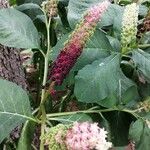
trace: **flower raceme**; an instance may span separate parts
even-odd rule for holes
[[[67,75],[76,62],[78,58],[81,54],[83,49],[84,48],[86,43],[90,37],[94,32],[96,25],[100,19],[101,19],[102,15],[110,4],[108,1],[104,1],[104,2],[98,4],[92,7],[87,11],[82,20],[76,27],[74,31],[70,36],[64,47],[61,51],[57,58],[53,64],[53,66],[50,72],[50,77],[48,78],[55,82],[56,85],[61,85],[64,79]]]
[[[67,150],[94,150],[92,149],[99,150],[108,150],[112,145],[111,143],[106,141],[107,135],[107,131],[101,128],[99,128],[97,123],[90,123],[86,122],[80,123],[76,122],[72,125],[74,126],[68,130],[66,134],[65,141],[65,145],[66,143]]]
[[[122,53],[124,53],[128,51],[128,49],[136,44],[137,27],[138,19],[138,15],[139,7],[136,3],[132,3],[132,4],[126,6],[124,11],[122,23],[122,28],[121,39],[122,49]]]
[[[72,125],[68,125],[58,124],[57,126],[50,128],[50,130],[45,137],[45,145],[46,143],[49,147],[49,150],[54,150],[58,149],[63,150],[94,150],[92,149],[99,150],[107,150],[112,147],[112,143],[111,143],[106,140],[107,136],[107,132],[102,128],[99,128],[97,123],[92,123],[86,122],[80,123],[76,122]]]
[[[58,4],[57,0],[46,0],[48,1],[43,1],[42,5],[41,5],[43,9],[47,14],[47,15],[49,18],[56,17],[57,17],[58,11],[57,6],[57,2]]]

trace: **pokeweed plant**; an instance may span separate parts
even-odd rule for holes
[[[149,60],[150,56],[149,52],[150,48],[150,24],[149,26],[150,15],[149,11],[150,2],[146,0],[134,2],[130,1],[114,1],[112,2],[100,0],[88,0],[80,1],[68,0],[26,1],[15,0],[17,1],[9,1],[14,5],[10,8],[0,8],[0,44],[5,46],[19,48],[23,51],[27,49],[31,49],[33,56],[33,60],[31,65],[36,69],[36,74],[34,78],[28,77],[29,86],[35,83],[36,96],[33,96],[33,92],[28,86],[28,91],[25,91],[20,87],[15,84],[5,80],[0,79],[0,84],[2,87],[0,90],[0,148],[5,149],[14,149],[21,150],[38,149],[42,150],[46,149],[53,150],[98,150],[117,149],[115,150],[130,148],[140,150],[149,150],[150,130],[150,120],[149,116],[150,106],[149,93],[150,83],[150,64]],[[18,126],[22,126],[19,135],[19,139],[14,140],[9,136],[12,130]],[[7,1],[1,0],[0,5],[7,6]]]

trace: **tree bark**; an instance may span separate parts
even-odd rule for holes
[[[27,89],[26,78],[25,80],[25,75],[22,65],[21,57],[20,56],[20,52],[19,50],[15,48],[11,48],[4,46],[0,44],[0,78],[2,78],[10,81],[16,83],[16,84],[21,86],[22,88],[26,90]],[[9,2],[8,4],[7,0],[0,0],[0,9],[3,8],[8,8],[9,6]]]

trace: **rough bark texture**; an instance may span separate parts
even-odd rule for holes
[[[25,75],[24,71],[22,67],[22,62],[20,56],[20,51],[18,49],[12,48],[7,47],[3,46],[0,43],[0,78],[2,78],[8,80],[17,84],[21,86],[22,86],[23,89],[27,89],[26,78],[25,80]],[[5,8],[9,7],[9,3],[5,0],[0,0],[0,10],[1,8]]]

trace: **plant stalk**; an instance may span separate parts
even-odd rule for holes
[[[46,24],[47,34],[47,51],[44,57],[44,75],[43,79],[42,88],[41,100],[39,113],[42,113],[41,118],[42,123],[41,124],[41,136],[42,138],[44,136],[45,128],[46,120],[46,116],[45,107],[44,105],[45,101],[46,85],[48,72],[48,68],[49,54],[51,48],[50,47],[50,34],[49,30],[51,21],[51,18],[47,18],[47,16],[45,12],[44,12]],[[41,139],[40,146],[40,150],[44,150],[44,141],[42,139],[41,137]]]
[[[106,112],[115,111],[119,111],[128,113],[132,115],[136,118],[138,119],[142,119],[143,121],[143,118],[139,115],[136,113],[139,109],[133,110],[124,109],[120,109],[116,107],[114,108],[105,109],[95,110],[89,110],[91,109],[87,110],[78,111],[68,112],[64,112],[58,113],[48,114],[46,115],[49,121],[50,120],[56,120],[58,119],[53,117],[59,117],[64,116],[77,114],[82,113],[88,114],[91,113],[99,113]]]

